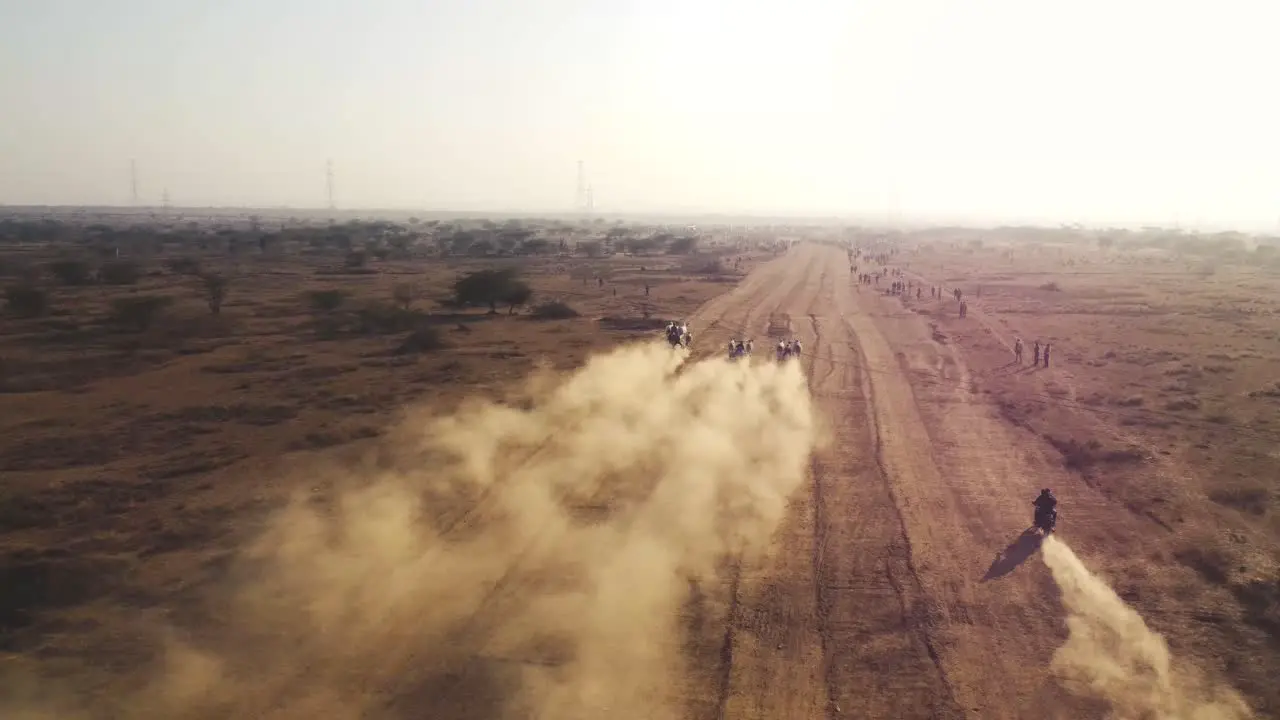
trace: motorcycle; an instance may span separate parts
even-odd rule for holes
[[[1045,535],[1052,533],[1055,529],[1058,515],[1056,509],[1050,510],[1045,510],[1037,508],[1035,512],[1034,525],[1037,529],[1042,530]]]

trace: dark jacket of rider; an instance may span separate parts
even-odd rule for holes
[[[1050,490],[1044,489],[1033,503],[1037,509],[1044,511],[1053,511],[1056,506],[1057,500]]]

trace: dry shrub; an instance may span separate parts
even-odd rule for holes
[[[558,320],[575,318],[581,316],[578,311],[566,303],[561,301],[550,301],[541,303],[534,308],[531,314],[531,317],[542,320]]]

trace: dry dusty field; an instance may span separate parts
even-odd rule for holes
[[[371,275],[323,275],[297,261],[242,268],[217,322],[187,279],[160,272],[143,289],[186,297],[148,332],[124,334],[93,321],[107,301],[101,288],[59,290],[52,318],[3,322],[0,652],[9,716],[223,718],[947,718],[1238,718],[1280,715],[1276,543],[1271,481],[1276,469],[1278,283],[1240,268],[1204,279],[1172,264],[1108,259],[1096,251],[961,249],[933,238],[927,248],[907,240],[888,265],[967,295],[970,314],[958,319],[954,301],[902,299],[856,283],[845,248],[807,242],[776,258],[750,258],[741,281],[710,283],[642,258],[573,262],[607,266],[608,282],[586,286],[551,259],[524,267],[540,298],[562,296],[583,315],[565,320],[436,311],[444,347],[407,351],[403,336],[313,317],[300,296],[312,289],[348,287],[353,297],[384,298],[406,277],[439,289],[457,269],[434,263],[384,263]],[[696,338],[691,358],[633,328],[650,278],[654,317],[688,316]],[[1053,486],[1062,503],[1058,537],[1043,541],[1026,531],[1036,490]],[[769,358],[770,326],[805,343],[802,360],[780,364]],[[754,336],[757,356],[748,364],[720,359],[725,340]],[[1036,336],[1055,344],[1051,368],[1027,368]],[[1009,365],[1014,335],[1029,343],[1024,367]],[[859,272],[882,270],[862,257]]]

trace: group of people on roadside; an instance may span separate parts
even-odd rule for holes
[[[1049,368],[1052,348],[1052,343],[1046,343],[1042,344],[1038,339],[1033,342],[1033,367],[1039,367],[1043,359],[1043,367]],[[1024,354],[1024,344],[1020,337],[1015,339],[1014,348],[1015,363],[1022,365]]]

